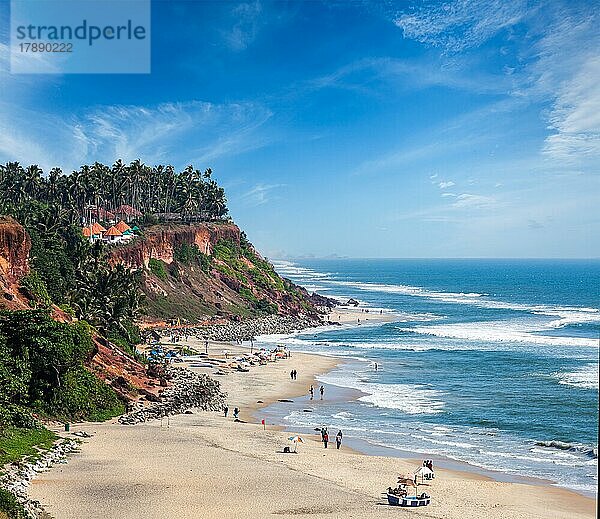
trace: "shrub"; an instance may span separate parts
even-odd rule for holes
[[[0,487],[0,519],[23,519],[28,517],[25,510],[12,493]]]
[[[184,243],[174,249],[174,259],[180,263],[186,265],[198,264],[204,272],[208,273],[212,265],[211,257],[201,252],[199,248],[196,244],[189,245]]]
[[[54,416],[64,420],[81,420],[102,421],[123,413],[125,411],[123,402],[118,397],[112,388],[97,378],[83,366],[69,371],[63,380],[61,387],[54,391],[49,404],[49,408]]]
[[[42,307],[51,307],[52,301],[45,283],[35,270],[32,270],[29,274],[23,277],[21,282],[22,286],[26,289],[34,300],[37,306]]]
[[[148,264],[150,271],[157,277],[162,280],[166,280],[168,275],[167,271],[165,267],[165,263],[163,261],[151,258]]]
[[[7,425],[26,425],[22,408],[33,408],[46,415],[67,419],[102,418],[122,413],[122,404],[112,389],[94,377],[83,365],[94,352],[89,326],[86,322],[68,323],[55,322],[50,316],[48,311],[33,310],[29,311],[0,312],[0,409],[4,409],[0,417]]]

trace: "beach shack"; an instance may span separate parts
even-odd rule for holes
[[[96,222],[94,222],[90,227],[90,241],[94,242],[95,241],[102,239],[107,230],[100,224]]]
[[[82,228],[82,233],[84,237],[91,241],[92,234],[91,227],[87,226]]]
[[[118,243],[122,241],[123,235],[116,227],[117,226],[112,226],[105,232],[103,236],[103,240],[111,244]]]
[[[132,228],[126,223],[122,220],[120,220],[115,226],[122,234],[122,241],[127,242],[134,238],[135,234]]]

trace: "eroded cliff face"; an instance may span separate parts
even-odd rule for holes
[[[173,255],[176,248],[184,244],[191,245],[197,245],[200,251],[206,255],[210,255],[215,244],[222,239],[230,240],[240,245],[240,229],[234,224],[199,223],[191,225],[178,225],[174,224],[151,227],[145,231],[144,236],[135,240],[130,244],[119,246],[112,251],[111,258],[114,263],[121,263],[130,268],[136,268],[147,267],[150,259],[158,259],[170,265],[173,261]]]
[[[13,282],[16,282],[29,272],[28,258],[31,247],[31,240],[25,230],[17,221],[10,217],[0,217],[0,272]]]
[[[27,300],[19,291],[19,283],[22,278],[29,273],[29,254],[31,247],[31,240],[23,227],[13,218],[1,216],[0,221],[0,308],[15,310],[28,308]]]
[[[142,289],[147,297],[143,312],[148,323],[179,318],[189,322],[195,322],[216,316],[238,318],[277,312],[282,315],[314,315],[317,311],[308,294],[289,282],[282,280],[273,269],[248,242],[241,243],[241,231],[235,224],[199,223],[190,225],[176,224],[154,226],[144,230],[144,235],[125,245],[118,245],[111,251],[110,260],[113,264],[123,264],[129,268],[142,270]],[[196,261],[181,263],[174,258],[175,253],[183,244],[197,246],[199,251],[211,259],[203,266]],[[165,262],[162,276],[149,267],[150,259]],[[222,240],[226,240],[227,253],[214,254],[216,245]]]

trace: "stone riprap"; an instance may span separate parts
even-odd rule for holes
[[[132,425],[177,414],[181,414],[194,408],[206,411],[219,411],[224,407],[225,395],[221,391],[219,382],[204,374],[196,373],[182,367],[168,366],[166,370],[166,376],[171,379],[171,385],[160,394],[160,401],[151,403],[147,405],[137,404],[132,411],[120,417],[118,422],[124,425]]]
[[[41,452],[34,460],[28,461],[22,461],[8,465],[0,478],[0,486],[15,495],[16,499],[24,508],[29,519],[37,519],[43,516],[44,512],[43,508],[40,502],[29,498],[27,491],[32,479],[39,473],[50,469],[53,465],[66,462],[67,455],[77,449],[79,444],[76,440],[64,439],[57,442],[49,449]]]
[[[283,334],[290,334],[304,329],[322,326],[328,323],[313,317],[283,316],[267,316],[262,318],[251,319],[244,321],[193,327],[183,329],[171,330],[167,329],[162,332],[165,336],[180,335],[193,335],[203,340],[226,342],[249,341],[260,335]]]

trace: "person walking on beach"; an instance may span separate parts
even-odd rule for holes
[[[291,380],[294,380],[294,372],[292,369],[290,372],[290,376]]]
[[[325,386],[321,385],[319,390],[320,392],[320,399],[323,400],[324,391],[324,387]]]
[[[229,409],[227,405],[225,405],[223,410],[224,412],[224,417],[226,418],[228,415]]]
[[[297,378],[297,371],[295,368],[293,371],[293,379],[296,380]]]
[[[237,420],[239,415],[239,408],[237,407],[235,407],[233,412],[233,416],[235,420]]]
[[[309,390],[310,396],[310,400],[313,400],[314,396],[314,389],[313,385],[311,385]]]
[[[341,430],[338,430],[338,432],[336,436],[336,447],[339,451],[342,441],[342,439],[343,435]]]
[[[325,434],[324,432],[323,438],[324,448],[327,449],[327,447],[329,439],[328,433],[326,429],[325,430]]]

